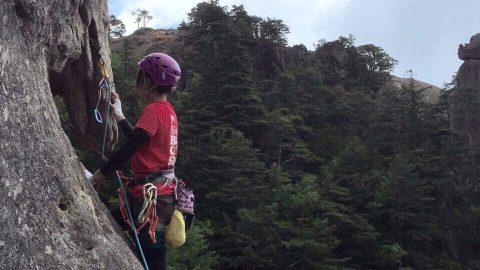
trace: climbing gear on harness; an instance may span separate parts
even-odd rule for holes
[[[150,183],[144,184],[144,201],[140,212],[138,216],[137,220],[140,225],[137,229],[137,233],[148,223],[150,224],[148,229],[148,233],[152,241],[152,243],[156,243],[155,229],[158,222],[158,218],[156,213],[157,193],[157,187]]]
[[[152,205],[155,204],[157,197],[157,187],[150,183],[144,185],[144,202],[142,206],[142,208],[138,216],[138,221],[143,224],[146,222],[147,214],[151,208]]]
[[[135,223],[133,223],[137,233],[139,233],[148,223],[148,234],[153,243],[156,243],[155,229],[158,223],[157,210],[157,196],[164,194],[166,194],[161,192],[174,180],[162,176],[173,172],[173,170],[165,170],[144,178],[141,178],[144,182],[139,183],[137,179],[130,182],[134,185],[130,187],[130,196],[134,199],[143,199],[143,203],[137,219]],[[127,213],[124,207],[124,200],[121,191],[117,189],[118,199],[118,203],[123,221],[127,224],[131,226],[132,223],[128,219]],[[130,180],[124,177],[123,180]],[[152,181],[151,179],[156,179]]]
[[[146,261],[140,241],[139,242],[138,234],[135,227],[133,225],[133,219],[126,194],[126,192],[123,185],[119,175],[116,171],[114,175],[120,187],[120,191],[123,196],[122,197],[122,202],[126,207],[126,214],[128,218],[130,227],[134,235],[136,245],[138,249],[142,259],[145,270],[149,270],[148,263],[147,265]]]
[[[144,59],[138,63],[139,68],[147,73],[150,77],[157,85],[161,86],[176,85],[180,78],[181,74],[181,70],[177,62],[170,56],[164,53],[153,53],[144,57]]]
[[[177,180],[175,188],[175,197],[176,199],[175,204],[176,210],[180,211],[184,215],[185,225],[186,229],[190,229],[193,223],[194,213],[194,195],[192,190],[187,188],[185,182],[182,180]]]
[[[187,188],[186,189],[186,184],[181,180],[180,180],[176,189],[176,194],[177,200],[176,205],[176,209],[180,211],[181,213],[194,215],[194,195],[192,190]]]
[[[105,63],[102,58],[99,63],[100,71],[101,69],[102,78],[99,84],[99,89],[103,89],[105,85],[107,92],[106,107],[104,116],[105,116],[104,134],[103,135],[101,153],[104,161],[108,161],[105,157],[105,147],[106,137],[108,126],[108,117],[110,110],[111,93],[114,86],[113,82],[111,82],[106,69]],[[127,197],[126,192],[119,174],[118,172],[114,172],[114,177],[116,180],[118,185],[120,186],[119,191],[121,194],[121,203],[126,206],[126,215],[129,221],[130,227],[134,236],[135,242],[140,254],[145,270],[149,270],[138,235],[138,234],[134,225],[133,219]],[[98,107],[95,109],[95,113],[97,116]]]
[[[167,229],[165,235],[165,241],[168,245],[172,247],[177,248],[181,246],[185,243],[186,238],[185,229],[185,222],[182,213],[179,212],[181,211],[175,210],[170,221]]]

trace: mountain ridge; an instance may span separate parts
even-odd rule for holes
[[[155,51],[163,51],[170,53],[174,50],[177,43],[183,43],[185,46],[185,34],[182,30],[176,29],[164,29],[140,28],[131,34],[120,38],[110,39],[110,45],[113,53],[122,54],[126,46],[134,47],[136,49],[129,52],[131,57],[140,61],[144,55]],[[261,60],[259,56],[272,54],[271,59],[279,71],[283,72],[289,64],[301,65],[305,66],[309,64],[309,59],[315,52],[309,51],[303,44],[289,46],[281,46],[276,52],[272,52],[271,48],[262,45],[252,48],[252,53],[258,57],[254,57],[254,64],[258,67],[262,65]],[[437,102],[442,92],[441,88],[433,84],[416,79],[414,78],[415,86],[425,90],[425,99],[429,102]],[[390,74],[390,78],[387,82],[387,84],[382,87],[383,89],[392,88],[399,90],[403,87],[408,86],[410,78],[399,77]]]

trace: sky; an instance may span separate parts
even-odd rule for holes
[[[472,35],[480,32],[480,0],[474,0],[242,0],[220,0],[220,5],[227,6],[243,4],[248,13],[256,16],[282,19],[290,28],[288,39],[289,45],[303,44],[312,50],[316,42],[322,39],[329,41],[351,34],[356,38],[355,45],[372,44],[382,47],[391,56],[399,61],[394,74],[401,77],[406,77],[406,71],[412,69],[417,79],[440,86],[449,81],[462,63],[457,56],[458,44],[467,43]],[[187,20],[189,12],[200,0],[108,0],[110,13],[117,16],[125,23],[128,34],[136,30],[135,18],[129,13],[138,8],[149,10],[154,17],[149,26],[155,28],[176,28],[183,20]]]

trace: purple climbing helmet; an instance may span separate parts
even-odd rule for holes
[[[146,56],[145,56],[143,60],[138,63],[139,68],[147,73],[156,84],[161,86],[176,85],[180,78],[181,74],[181,70],[177,62],[170,56],[164,53],[152,53]]]

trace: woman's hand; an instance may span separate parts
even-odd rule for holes
[[[124,120],[125,118],[122,111],[121,102],[119,95],[116,92],[112,92],[112,98],[114,102],[109,104],[111,105],[111,108],[115,118],[118,122]]]
[[[87,170],[85,166],[84,166],[82,162],[80,162],[81,169],[84,171],[85,177],[86,177],[88,181],[92,181],[92,176],[93,176],[91,172]]]
[[[93,175],[91,179],[92,183],[96,190],[98,190],[102,182],[106,180],[107,178],[106,176],[102,174],[102,172],[98,169]]]

